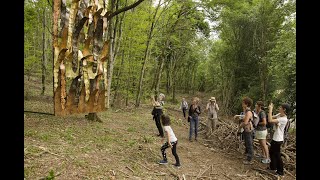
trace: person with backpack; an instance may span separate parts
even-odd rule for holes
[[[206,109],[207,113],[208,112],[207,129],[206,136],[207,138],[211,135],[212,131],[216,129],[216,127],[218,119],[217,112],[219,111],[219,107],[216,101],[215,97],[212,97],[208,100],[211,101],[207,104]]]
[[[277,175],[282,176],[284,175],[283,160],[282,162],[281,155],[281,144],[283,143],[284,139],[284,130],[286,125],[288,121],[287,115],[289,111],[290,107],[290,105],[286,103],[281,104],[278,110],[280,114],[275,118],[272,117],[273,105],[273,103],[270,103],[269,107],[268,105],[269,113],[268,117],[270,123],[274,124],[274,128],[275,130],[272,138],[271,145],[269,153],[270,153],[270,158],[271,160],[269,168],[271,170],[275,170]]]
[[[258,122],[256,125],[254,122],[254,127],[256,132],[255,137],[255,138],[259,140],[259,143],[262,151],[263,157],[264,158],[260,161],[265,164],[270,163],[269,152],[267,144],[266,145],[267,130],[266,123],[267,125],[266,114],[262,108],[264,105],[262,101],[257,101],[255,105],[255,111],[258,115]]]
[[[242,162],[246,165],[250,165],[253,164],[253,160],[252,162],[253,156],[253,140],[252,136],[253,124],[252,126],[253,113],[250,108],[253,102],[251,98],[247,97],[244,97],[242,101],[242,107],[244,112],[244,116],[243,121],[239,124],[237,135],[241,130],[242,127],[244,130],[244,132],[242,133],[244,137],[245,145],[246,151],[245,149],[246,155],[246,160]]]
[[[153,108],[152,112],[153,118],[155,121],[157,128],[159,132],[160,133],[156,136],[164,137],[164,135],[162,127],[160,120],[160,117],[163,113],[163,107],[164,103],[163,98],[164,100],[165,96],[163,93],[159,93],[161,94],[159,95],[156,101],[154,97],[152,97],[152,102]]]
[[[189,119],[190,123],[189,136],[189,141],[192,142],[192,136],[193,130],[195,133],[195,141],[197,141],[198,129],[199,120],[199,116],[201,112],[200,106],[198,105],[199,101],[199,98],[195,97],[194,96],[192,103],[192,104],[189,109]]]

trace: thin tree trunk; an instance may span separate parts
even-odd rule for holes
[[[170,65],[168,61],[167,65],[166,74],[167,78],[166,76],[166,93],[169,94],[170,84]]]
[[[157,75],[156,85],[155,90],[155,96],[158,97],[160,87],[161,77],[162,72],[164,64],[165,59],[166,57],[165,53],[165,49],[167,46],[169,41],[167,38],[166,42],[166,46],[164,48],[163,46],[162,53],[162,54],[160,58],[160,64],[159,69]]]
[[[118,24],[119,24],[118,31],[118,38],[116,38],[113,44],[114,48],[113,49],[114,54],[113,58],[116,59],[120,48],[120,44],[122,40],[122,29],[124,25],[123,20],[125,16],[125,12],[124,11],[120,19],[120,22],[118,23],[118,17],[116,17],[116,21],[114,31],[114,37],[116,37],[116,32]],[[115,87],[115,91],[113,101],[111,105],[112,107],[115,102],[116,102],[118,94],[119,79],[121,74],[122,69],[119,69],[117,75],[117,79],[118,77],[117,83]],[[124,57],[124,49],[122,52],[122,56],[121,67],[123,67]],[[119,0],[117,1],[116,10],[118,10],[119,4]],[[127,0],[126,0],[125,5],[126,7],[127,3]],[[116,44],[115,42],[116,40]]]
[[[110,101],[111,87],[113,71],[114,63],[114,59],[113,54],[114,56],[113,47],[114,43],[113,30],[113,23],[111,18],[108,22],[108,31],[110,43],[109,50],[108,66],[107,77],[107,92],[105,108],[106,106],[107,110],[110,106]],[[114,8],[115,4],[115,0],[111,0],[111,6],[110,11],[112,12]]]
[[[127,83],[126,90],[126,106],[130,105],[129,104],[129,96],[130,84],[131,66],[132,68],[131,63],[131,61],[129,56],[131,55],[129,53],[128,59],[129,63],[128,61],[128,67],[127,80],[126,85]],[[130,42],[129,49],[131,49],[131,44]]]
[[[113,103],[112,104],[114,105],[117,99],[119,86],[121,85],[119,85],[120,83],[120,79],[122,72],[123,68],[124,70],[124,64],[123,66],[124,62],[124,57],[125,47],[122,51],[122,56],[121,65],[119,70],[117,74],[117,79],[118,77],[117,82],[115,88],[115,92],[113,100]]]
[[[146,43],[146,47],[143,59],[143,62],[140,75],[138,89],[136,98],[136,102],[135,106],[138,107],[139,107],[140,103],[140,98],[143,85],[143,80],[146,67],[146,65],[148,58],[147,58],[148,56],[149,48],[152,38],[153,31],[155,26],[155,21],[157,13],[161,3],[161,0],[159,0],[158,4],[153,17],[150,29],[148,36],[147,42]]]
[[[45,91],[45,87],[46,73],[46,53],[45,51],[46,47],[45,30],[46,22],[45,9],[44,7],[43,14],[43,38],[42,45],[43,43],[42,50],[42,90],[41,95],[44,95]]]
[[[52,69],[53,67],[52,71],[54,71],[54,66],[55,60],[54,62],[55,56],[55,49],[58,48],[58,21],[60,13],[61,0],[54,0],[53,3],[53,28],[52,45],[53,45],[52,48],[53,64]],[[54,85],[55,83],[53,83],[53,94],[54,94],[55,89]],[[54,82],[54,75],[53,77],[53,82]],[[55,100],[54,102],[54,108],[55,106]],[[54,113],[55,115],[55,111],[54,109]]]
[[[176,92],[175,92],[176,90],[176,80],[177,70],[178,68],[176,60],[177,62],[177,60],[175,56],[174,57],[173,61],[174,60],[173,66],[172,77],[172,102],[176,102],[176,96],[175,98]]]

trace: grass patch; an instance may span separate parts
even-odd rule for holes
[[[43,141],[48,141],[50,138],[52,136],[47,133],[41,133],[43,134],[39,135],[39,139]]]
[[[88,162],[87,162],[84,160],[76,160],[75,163],[76,165],[82,168],[88,168]]]
[[[27,137],[36,137],[37,133],[37,131],[33,130],[28,130],[24,132],[24,136]]]
[[[131,132],[136,132],[136,129],[134,127],[130,127],[126,129],[128,130],[126,131]]]
[[[154,143],[156,139],[154,139],[156,138],[149,135],[144,135],[143,138],[142,137],[144,143]]]
[[[55,177],[54,172],[53,170],[50,170],[49,175],[48,175],[43,179],[48,180],[54,180]]]
[[[129,140],[127,145],[130,147],[132,147],[138,142],[135,140]]]

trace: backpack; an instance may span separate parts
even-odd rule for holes
[[[253,115],[253,118],[251,120],[253,127],[254,128],[256,128],[260,120],[260,119],[257,113],[253,111],[251,111]]]
[[[266,125],[267,129],[272,129],[273,128],[273,124],[271,123],[269,123],[268,113],[264,112],[266,113]]]
[[[289,131],[289,130],[291,123],[290,119],[289,118],[284,129],[284,136],[286,137]]]

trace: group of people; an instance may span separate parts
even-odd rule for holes
[[[198,129],[199,120],[199,116],[201,113],[201,109],[199,105],[199,99],[198,97],[194,97],[192,101],[192,105],[189,107],[188,116],[188,117],[186,117],[186,110],[188,109],[188,104],[184,97],[182,100],[180,109],[182,109],[184,118],[188,118],[188,122],[190,122],[189,136],[189,141],[192,142],[192,135],[194,131],[195,137],[195,141],[197,141]],[[208,116],[207,123],[206,137],[208,138],[216,128],[217,127],[218,115],[219,107],[216,101],[215,97],[211,97],[208,103],[207,103],[205,111],[206,111]]]
[[[239,121],[239,125],[237,134],[242,135],[244,140],[246,159],[243,163],[246,164],[253,164],[253,138],[258,139],[262,150],[262,155],[259,155],[262,163],[270,164],[268,168],[275,171],[278,175],[282,176],[284,174],[283,169],[283,162],[282,162],[280,149],[284,139],[284,133],[288,120],[287,116],[290,106],[286,103],[281,104],[278,109],[279,113],[273,116],[273,110],[274,106],[271,102],[268,107],[268,115],[264,110],[264,105],[262,101],[257,101],[255,105],[255,110],[250,110],[253,103],[252,98],[246,97],[242,99],[242,106],[243,112],[239,115],[235,115],[234,119]],[[158,100],[152,99],[153,109],[152,114],[159,132],[158,136],[163,137],[162,142],[166,136],[166,141],[161,148],[163,158],[158,164],[168,164],[165,150],[170,147],[177,163],[173,164],[177,167],[181,166],[178,154],[177,153],[177,148],[178,140],[170,126],[170,116],[163,114],[164,94],[160,94],[157,99]],[[190,123],[189,136],[189,141],[192,142],[192,136],[194,132],[194,140],[197,141],[199,120],[199,116],[201,113],[201,109],[199,103],[199,98],[194,97],[190,107],[184,97],[182,100],[180,108],[182,110],[184,118]],[[216,101],[215,97],[211,97],[208,102],[205,109],[207,113],[207,123],[206,138],[210,137],[212,133],[217,127],[219,106]],[[267,137],[268,133],[267,124],[273,124],[273,130],[270,151],[267,143]],[[258,121],[254,123],[255,116],[257,116]],[[186,113],[188,109],[188,116]]]
[[[255,111],[251,110],[251,106],[253,103],[252,99],[248,97],[244,97],[242,101],[243,115],[237,115],[233,117],[241,122],[238,129],[238,135],[242,134],[244,138],[246,159],[243,163],[246,164],[253,164],[253,132],[255,132],[255,138],[258,139],[262,150],[261,162],[269,165],[268,169],[275,171],[277,175],[284,176],[283,162],[281,158],[281,151],[280,153],[281,145],[284,140],[285,128],[287,124],[288,120],[287,115],[290,109],[290,105],[286,103],[280,104],[278,111],[279,113],[275,115],[272,115],[274,106],[271,102],[268,107],[268,116],[263,109],[264,105],[262,101],[257,101],[255,105]],[[273,130],[270,151],[267,145],[267,141],[266,141],[268,133],[267,125],[268,123],[272,124]],[[257,123],[254,129],[254,117],[256,113],[258,119]]]

